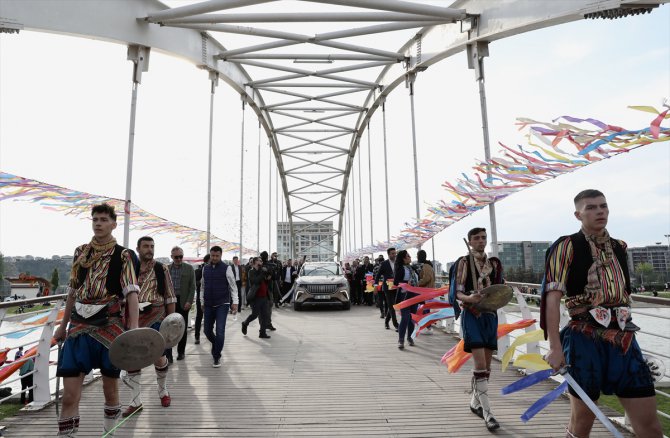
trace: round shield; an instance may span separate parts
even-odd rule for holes
[[[165,342],[160,333],[153,329],[149,328],[137,328],[125,332],[118,336],[112,343],[109,350],[109,357],[113,365],[122,370],[131,371],[139,370],[152,364],[163,355],[165,348]]]
[[[502,308],[510,302],[513,296],[513,290],[510,286],[504,285],[492,285],[480,291],[483,296],[482,300],[474,306],[478,310],[484,312],[493,312],[500,308]]]
[[[165,341],[165,348],[171,348],[178,344],[184,334],[185,324],[184,318],[178,313],[172,313],[164,318],[161,323],[159,331]]]
[[[666,369],[663,361],[658,358],[654,356],[648,355],[643,355],[644,359],[646,363],[650,370],[652,378],[654,382],[658,382],[664,377]]]

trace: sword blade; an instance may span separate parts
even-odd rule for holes
[[[606,428],[609,431],[617,438],[623,438],[623,435],[620,433],[609,419],[597,406],[590,398],[581,387],[567,371],[562,371],[560,373],[581,399],[593,413],[596,417]]]

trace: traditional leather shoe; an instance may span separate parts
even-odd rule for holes
[[[470,409],[472,413],[483,419],[483,410],[481,406],[475,407],[474,407],[471,405],[470,404]]]
[[[130,416],[143,409],[143,405],[138,405],[140,406],[128,406],[128,408],[122,413],[122,417],[125,418]]]
[[[160,398],[161,402],[161,405],[164,407],[169,407],[171,403],[171,398],[169,394]]]
[[[493,431],[499,428],[500,426],[499,424],[493,416],[490,416],[485,422],[486,426],[489,431]]]

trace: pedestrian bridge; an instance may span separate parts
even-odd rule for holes
[[[240,324],[248,309],[235,321],[228,319],[222,368],[212,368],[208,341],[195,345],[190,331],[185,361],[174,361],[167,378],[173,399],[170,408],[162,408],[157,396],[154,371],[148,367],[142,375],[144,410],[117,428],[116,437],[315,437],[345,436],[356,437],[466,437],[489,436],[483,422],[468,410],[471,361],[457,373],[449,374],[440,357],[459,340],[456,336],[438,328],[433,335],[419,335],[415,346],[397,350],[397,333],[385,329],[376,307],[356,306],[349,311],[321,310],[297,312],[285,307],[273,312],[273,322],[277,329],[268,341],[257,338],[257,322],[253,322],[246,337],[241,334]],[[523,391],[502,397],[499,390],[519,378],[518,371],[501,372],[500,363],[494,361],[490,392],[494,412],[502,427],[494,435],[505,437],[562,437],[570,412],[568,399],[562,396],[525,425],[519,417],[532,403],[555,387],[556,383],[547,381]],[[57,428],[55,408],[53,404],[40,411],[21,413],[2,422],[7,437],[42,437],[55,435]],[[85,388],[82,399],[80,436],[101,436],[103,403],[101,382],[96,380]],[[592,437],[610,436],[603,426],[596,422]],[[127,402],[130,393],[121,385],[121,402]]]

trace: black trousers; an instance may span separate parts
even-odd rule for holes
[[[282,282],[282,297],[288,293],[291,289],[293,285],[292,283]],[[293,300],[290,299],[293,297],[289,296],[284,300],[284,302],[289,303]]]
[[[245,320],[243,324],[247,325],[252,322],[257,318],[259,319],[260,329],[260,334],[262,335],[266,334],[266,331],[268,327],[269,313],[270,307],[267,297],[263,297],[259,298],[255,298],[251,303],[252,312]]]
[[[388,311],[387,302],[386,300],[385,293],[381,291],[374,295],[377,297],[377,303],[380,310],[380,312],[381,316],[385,317],[387,315]]]
[[[202,306],[200,300],[200,294],[198,293],[196,297],[196,308],[195,331],[195,339],[198,340],[200,339],[200,336],[203,318],[203,311]]]
[[[361,294],[361,285],[360,281],[356,280],[355,280],[351,282],[351,302],[354,304],[360,304],[362,299]]]
[[[33,389],[26,391],[26,388],[33,386],[33,374],[25,377],[21,377],[21,397],[20,395],[21,404],[26,404],[26,393],[28,393],[27,403],[31,403],[33,400]]]
[[[236,280],[236,285],[238,293],[238,311],[242,309],[242,284],[241,280],[237,281]],[[231,306],[232,304],[232,298],[231,300]]]
[[[397,328],[399,327],[398,321],[397,321],[395,309],[392,307],[395,303],[396,297],[396,289],[388,290],[384,292],[386,300],[387,306],[387,312],[385,322],[386,325],[388,325],[390,320],[392,320],[394,327]]]

